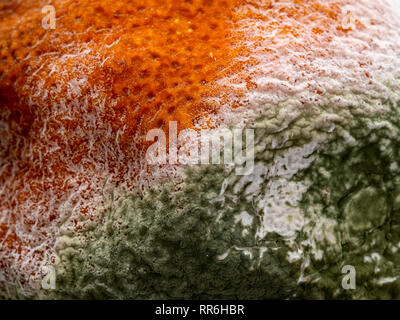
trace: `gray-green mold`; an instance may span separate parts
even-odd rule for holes
[[[59,245],[58,251],[60,262],[57,268],[57,287],[56,296],[67,298],[119,298],[142,299],[176,299],[189,298],[202,299],[269,298],[290,297],[299,292],[294,275],[295,268],[288,267],[280,267],[285,259],[285,253],[272,251],[261,255],[259,245],[253,238],[258,218],[250,202],[227,199],[223,202],[209,200],[219,194],[222,183],[221,168],[210,166],[205,168],[192,170],[186,181],[182,191],[172,193],[165,188],[160,192],[149,190],[142,194],[132,195],[122,200],[99,221],[93,229],[87,232],[88,241],[69,246]],[[235,224],[234,217],[244,210],[254,217],[252,225],[247,226],[247,235],[243,236],[244,227],[239,223]],[[279,237],[277,237],[270,248],[279,247]],[[259,258],[251,259],[246,251]],[[229,254],[222,258],[229,249]]]
[[[399,262],[400,234],[400,162],[399,105],[384,101],[364,100],[359,106],[339,107],[333,103],[323,108],[296,110],[289,101],[278,108],[265,108],[265,112],[246,126],[255,130],[255,170],[251,176],[237,176],[232,168],[214,165],[187,167],[183,182],[177,185],[170,182],[110,201],[108,209],[78,234],[66,233],[57,240],[56,290],[41,291],[40,298],[151,299],[258,299],[278,298],[287,299],[400,298]],[[356,273],[356,289],[345,290],[342,286],[342,268],[346,265],[354,266]]]

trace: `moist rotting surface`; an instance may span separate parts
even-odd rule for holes
[[[10,270],[13,257],[12,252],[35,248],[33,255],[43,256],[50,246],[39,247],[66,217],[56,211],[67,200],[79,207],[80,214],[93,214],[93,208],[75,202],[88,200],[110,176],[119,183],[133,184],[141,168],[141,154],[146,146],[143,136],[152,128],[165,128],[170,120],[177,121],[180,129],[194,126],[199,117],[216,111],[218,106],[202,101],[202,96],[216,94],[215,79],[234,69],[233,59],[241,49],[234,49],[230,32],[235,1],[220,3],[212,1],[197,1],[188,3],[183,1],[71,1],[54,3],[57,18],[55,31],[41,28],[43,1],[12,1],[2,6],[0,71],[2,160],[1,182],[3,190],[1,196],[2,216],[1,231],[4,271]],[[69,199],[75,193],[77,199]]]
[[[377,121],[376,128],[398,98],[399,45],[397,29],[386,2],[316,1],[143,1],[139,4],[129,1],[54,1],[57,17],[56,30],[44,30],[41,26],[43,1],[9,1],[1,4],[0,41],[0,197],[1,285],[6,295],[43,296],[49,293],[40,291],[41,265],[58,265],[59,294],[65,297],[113,297],[167,297],[165,291],[176,275],[169,258],[161,259],[140,274],[141,280],[115,291],[109,279],[114,277],[123,283],[126,273],[117,271],[119,261],[113,252],[125,259],[128,270],[136,265],[131,258],[131,240],[145,238],[146,232],[138,233],[136,229],[102,235],[102,226],[109,224],[106,213],[118,210],[120,202],[110,201],[112,197],[123,198],[145,181],[162,182],[143,162],[143,152],[147,146],[142,136],[151,128],[160,127],[166,130],[170,120],[178,121],[179,129],[216,127],[234,117],[255,122],[259,132],[257,147],[262,150],[253,182],[245,179],[238,183],[234,193],[242,194],[232,207],[249,206],[245,211],[252,216],[250,205],[241,197],[258,196],[259,228],[244,234],[269,242],[270,235],[275,233],[292,243],[299,233],[312,234],[307,228],[306,213],[319,207],[318,197],[305,209],[299,206],[311,181],[300,182],[293,180],[293,173],[308,167],[318,154],[318,143],[339,137],[349,138],[334,146],[343,148],[354,147],[351,130],[372,124],[356,120],[362,115]],[[297,262],[286,264],[280,259],[271,258],[274,262],[260,268],[266,283],[271,282],[270,291],[248,290],[244,281],[226,289],[232,278],[219,282],[211,297],[232,297],[234,290],[239,290],[241,297],[283,297],[300,296],[299,289],[292,286],[304,266]],[[187,271],[187,277],[203,272],[210,280],[196,282],[174,292],[174,297],[205,297],[212,283],[212,275],[221,276],[223,265],[212,262]],[[342,211],[350,214],[343,224],[350,227],[359,215],[355,209],[365,193],[375,195],[380,202],[388,204],[383,216],[390,216],[389,201],[383,199],[388,190],[372,186],[360,190],[342,204]],[[200,173],[196,185],[199,195],[192,199],[190,179],[177,187],[185,194],[177,198],[182,206],[194,203],[206,206],[200,195],[208,192],[206,180],[211,179],[219,187],[219,178]],[[262,260],[263,254],[254,241],[234,240],[227,230],[234,220],[229,210],[223,224],[226,240],[202,244],[212,257],[220,253],[208,247],[219,245],[225,249],[233,244],[254,247]],[[213,220],[218,209],[211,205],[209,220],[203,220],[193,208],[183,211],[188,218],[183,229],[199,227],[199,237]],[[139,283],[155,273],[165,275],[165,286],[157,292],[141,290]],[[162,198],[156,220],[169,215],[177,207],[173,200]],[[148,245],[165,248],[166,257],[173,251],[170,242],[150,237]],[[162,220],[153,231],[163,233],[179,242],[174,234],[183,235],[175,227],[168,231]],[[134,206],[126,212],[128,222],[147,214]],[[147,254],[148,246],[133,252],[139,267]],[[174,168],[169,166],[160,177],[181,178]],[[285,244],[278,247],[292,257],[298,248]],[[232,265],[243,265],[252,260],[237,254]],[[86,265],[93,249],[97,252],[93,266]],[[177,263],[183,263],[191,250],[188,246]],[[132,204],[149,205],[132,195]],[[175,186],[167,185],[170,197],[174,198]],[[254,275],[249,268],[247,275],[254,285]],[[130,239],[124,247],[120,238],[126,236]],[[75,288],[74,275],[81,280]],[[273,278],[283,280],[280,288]],[[136,224],[150,224],[146,219]],[[58,237],[57,254],[54,247]]]
[[[276,116],[264,114],[258,118],[258,123],[248,126],[254,129],[257,143],[254,173],[249,177],[241,177],[221,166],[195,166],[186,172],[185,183],[179,191],[169,184],[164,184],[162,192],[156,188],[130,194],[116,201],[109,197],[109,210],[88,228],[85,237],[67,234],[58,239],[56,250],[60,260],[56,265],[59,289],[52,293],[51,297],[77,298],[190,299],[261,299],[269,298],[292,299],[399,299],[399,202],[398,159],[399,147],[398,105],[386,105],[387,115],[382,117],[372,114],[337,121],[337,135],[323,129],[318,137],[309,137],[304,142],[297,137],[306,137],[310,128],[302,126],[306,118],[301,115],[288,129],[277,133],[270,127]],[[356,290],[344,290],[341,286],[343,275],[341,271],[346,264],[356,267]],[[324,111],[315,110],[315,118],[329,111],[341,114],[337,107],[327,105]],[[279,149],[272,147],[268,140],[284,141]],[[358,139],[356,145],[348,144],[348,136]],[[285,141],[287,134],[294,134],[292,141]]]

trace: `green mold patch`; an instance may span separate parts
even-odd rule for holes
[[[276,236],[269,249],[264,252],[256,245],[254,234],[258,218],[248,201],[210,201],[210,194],[219,195],[223,182],[222,168],[215,166],[208,166],[191,170],[181,191],[171,193],[172,186],[166,186],[161,190],[150,189],[143,193],[131,195],[117,202],[102,219],[94,224],[84,235],[87,240],[74,242],[66,238],[59,241],[58,253],[60,261],[57,267],[57,290],[53,293],[53,297],[95,299],[237,299],[290,298],[299,295],[300,291],[296,284],[295,268],[291,268],[285,257],[285,244]],[[245,225],[247,232],[244,237],[244,224],[235,222],[235,216],[245,211],[253,217],[251,225]]]
[[[96,299],[347,299],[400,298],[399,264],[400,232],[400,139],[398,106],[383,103],[380,109],[345,108],[332,105],[319,109],[299,110],[291,109],[289,101],[280,108],[268,109],[247,127],[255,130],[255,172],[248,177],[236,176],[234,168],[213,165],[188,167],[183,182],[177,185],[169,182],[111,200],[107,210],[77,234],[65,233],[57,240],[56,290],[44,292],[45,298]],[[353,266],[356,272],[356,289],[345,290],[342,286],[342,268],[347,265]],[[291,120],[284,125],[285,114],[292,114]]]
[[[332,234],[335,239],[334,244],[318,243],[318,248],[324,253],[319,260],[310,254],[311,259],[308,269],[313,279],[317,279],[312,286],[307,285],[306,297],[325,298],[386,299],[400,299],[400,268],[400,257],[398,253],[400,241],[399,234],[400,213],[398,204],[400,181],[399,176],[400,144],[397,139],[392,139],[393,135],[399,137],[397,126],[390,129],[372,130],[368,135],[357,138],[357,144],[337,152],[331,145],[324,150],[310,168],[299,174],[296,179],[313,181],[302,199],[303,212],[310,217],[324,216],[336,222]],[[344,265],[354,266],[356,273],[356,289],[348,290],[338,289],[338,279],[342,278],[341,270]]]
[[[380,227],[384,225],[389,209],[386,197],[384,193],[371,186],[360,190],[351,195],[343,209],[344,219],[344,225],[349,226],[349,233],[356,234],[361,234]]]

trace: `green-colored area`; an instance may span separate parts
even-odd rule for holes
[[[213,299],[236,298],[254,299],[267,298],[400,298],[397,245],[400,241],[400,193],[398,131],[396,124],[398,117],[396,108],[392,107],[381,117],[354,110],[345,110],[328,107],[323,111],[303,113],[292,121],[287,130],[277,131],[279,111],[259,117],[253,125],[256,135],[256,163],[268,164],[292,148],[314,141],[323,142],[311,166],[298,172],[290,179],[310,185],[299,204],[303,213],[309,220],[293,243],[273,232],[261,239],[254,236],[260,226],[264,212],[255,206],[253,199],[264,192],[268,182],[266,176],[260,186],[249,198],[248,188],[252,181],[237,187],[241,178],[219,166],[191,167],[181,190],[176,192],[171,185],[129,196],[112,205],[108,213],[87,232],[83,241],[67,241],[58,250],[61,261],[57,267],[57,290],[50,296],[69,298],[104,298],[163,299],[176,298]],[[353,265],[357,273],[356,290],[344,290],[341,285],[343,276],[341,272],[343,265]],[[241,223],[235,223],[234,217],[244,211],[251,215],[254,219],[245,234]],[[322,217],[334,222],[333,231],[317,229]],[[300,260],[289,262],[288,252],[299,248],[303,250]],[[326,114],[335,114],[334,120],[327,123]],[[271,147],[273,138],[278,142],[278,147]],[[335,128],[332,133],[331,127],[334,122]],[[318,249],[323,254],[315,254]]]
[[[189,167],[184,182],[178,186],[168,183],[109,202],[109,208],[79,234],[66,233],[58,239],[57,252],[60,260],[56,265],[57,287],[55,291],[40,290],[38,297],[52,298],[135,299],[266,299],[271,298],[294,299],[375,299],[400,298],[400,255],[400,155],[399,106],[367,100],[362,103],[368,107],[339,107],[333,103],[323,108],[291,109],[290,102],[279,107],[268,108],[248,126],[255,129],[255,165],[266,169],[263,173],[245,178],[235,175],[235,170],[213,165]],[[283,177],[286,184],[297,181],[306,188],[298,204],[284,203],[289,207],[299,208],[307,221],[292,240],[272,231],[261,238],[258,233],[263,223],[265,215],[272,214],[268,206],[259,207],[273,181]],[[301,148],[314,141],[319,147],[303,156],[313,160],[305,167],[292,168],[303,160],[301,155],[280,166],[281,176],[275,176],[270,166],[295,148]],[[345,265],[355,266],[356,274],[356,290],[343,290],[341,283],[344,275],[340,272]],[[237,216],[244,212],[253,218],[247,226],[237,221]],[[299,253],[297,259],[288,258],[294,251]],[[380,105],[380,109],[373,109],[372,105]]]
[[[322,260],[312,259],[309,268],[314,278],[322,278],[310,287],[310,291],[306,293],[306,297],[329,298],[387,299],[400,299],[400,256],[398,251],[400,242],[400,212],[399,208],[400,186],[399,166],[400,160],[400,142],[389,137],[399,134],[397,126],[389,129],[375,130],[368,135],[357,140],[357,145],[337,153],[328,148],[318,158],[310,168],[298,176],[299,179],[310,179],[313,183],[303,199],[302,205],[306,214],[311,212],[319,204],[318,214],[327,216],[337,221],[336,234],[337,246],[329,246],[323,243],[319,244],[324,253]],[[340,271],[344,265],[353,265],[357,273],[357,285],[356,290],[345,291],[337,289],[337,279],[343,276]]]
[[[296,285],[295,268],[286,262],[285,250],[271,250],[285,247],[278,238],[271,240],[270,250],[260,257],[260,250],[255,242],[254,234],[258,219],[250,203],[241,199],[210,202],[210,198],[216,198],[219,193],[223,182],[220,167],[209,166],[192,170],[186,181],[182,191],[175,192],[150,190],[144,193],[132,195],[116,204],[87,234],[89,241],[63,247],[58,250],[61,262],[57,269],[57,290],[53,296],[58,298],[113,299],[125,298],[134,299],[200,299],[289,298],[301,292]],[[244,210],[254,217],[252,225],[247,227],[248,232],[247,236],[242,235],[243,225],[234,222],[234,216]],[[224,259],[216,258],[230,250]],[[253,260],[243,249],[252,254]]]

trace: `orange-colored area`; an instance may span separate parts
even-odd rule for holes
[[[119,0],[55,1],[22,0],[0,2],[0,119],[4,125],[0,129],[0,207],[3,218],[0,228],[0,260],[6,261],[6,252],[21,251],[21,247],[33,246],[31,238],[21,238],[17,225],[25,224],[27,234],[33,226],[41,232],[37,243],[46,240],[48,225],[60,223],[55,208],[81,185],[86,185],[81,194],[81,201],[90,200],[92,178],[101,173],[107,172],[123,181],[130,177],[131,167],[137,163],[144,145],[143,137],[150,128],[166,128],[169,121],[177,121],[179,129],[189,128],[219,110],[221,105],[212,101],[228,101],[228,97],[240,97],[243,92],[226,88],[217,84],[219,79],[235,74],[245,83],[247,90],[255,86],[245,71],[246,65],[251,64],[251,49],[243,40],[258,42],[251,35],[236,29],[238,21],[246,19],[272,20],[265,32],[277,32],[281,35],[296,38],[301,37],[301,31],[286,23],[292,19],[302,19],[316,11],[321,22],[313,31],[316,36],[324,32],[332,19],[336,19],[339,9],[338,5],[325,6],[318,1],[292,0],[293,6],[282,6],[280,1],[224,0],[157,0],[123,1]],[[53,4],[56,11],[56,27],[53,31],[42,28],[42,6]],[[270,16],[247,9],[243,5],[251,5],[263,10],[271,10]],[[80,212],[91,210],[83,205]],[[242,105],[236,102],[232,108]],[[142,168],[137,165],[132,171]]]

